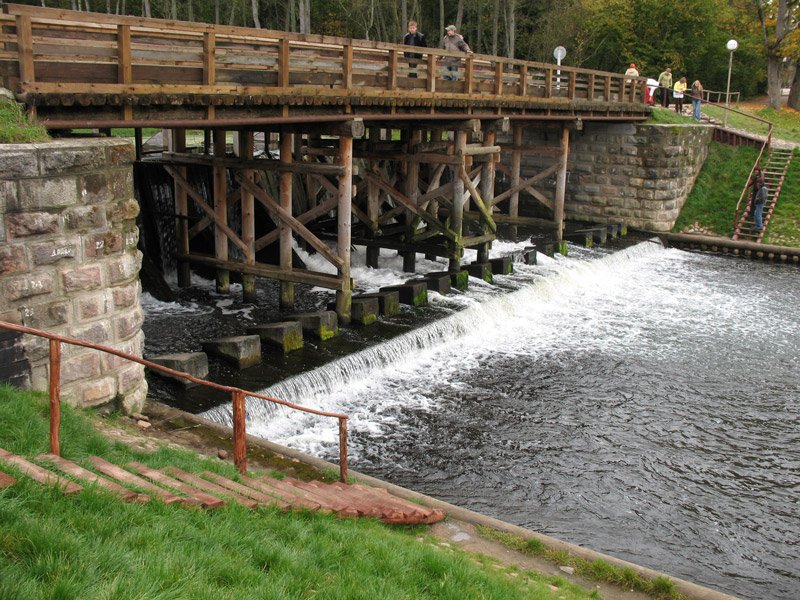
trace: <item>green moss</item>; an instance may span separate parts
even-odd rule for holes
[[[564,256],[568,256],[568,249],[567,242],[562,240],[558,242],[558,252]]]
[[[466,270],[462,270],[450,274],[452,287],[453,287],[461,291],[466,291],[469,286],[469,274]]]
[[[283,339],[283,352],[287,353],[298,350],[303,348],[304,343],[303,340],[302,333],[295,331],[291,331],[285,335]]]
[[[318,332],[319,338],[324,341],[330,339],[334,337],[338,334],[338,327],[331,328],[324,326],[326,325],[321,325]]]
[[[428,303],[427,289],[423,288],[419,293],[414,295],[412,302],[414,306],[422,306]]]
[[[360,321],[361,325],[370,325],[376,322],[378,317],[375,313],[365,313]]]

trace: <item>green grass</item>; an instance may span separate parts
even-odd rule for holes
[[[763,239],[763,243],[795,247],[800,247],[800,149],[795,149],[793,158],[788,170],[786,179],[782,188],[777,205],[768,225]]]
[[[747,106],[741,106],[735,110],[773,122],[773,138],[800,143],[800,113],[789,109],[778,111],[768,107],[753,110]],[[763,136],[768,133],[768,126],[744,115],[730,112],[728,116],[727,126]],[[725,109],[704,104],[702,108],[703,113],[716,119],[723,123]]]
[[[652,124],[692,124],[696,123],[693,118],[681,115],[675,112],[674,109],[666,109],[662,107],[658,107],[654,106],[650,115],[645,123]]]
[[[485,538],[497,541],[516,551],[543,558],[558,565],[573,567],[577,574],[594,581],[601,581],[628,589],[637,590],[658,599],[686,600],[686,597],[677,590],[674,583],[667,576],[661,576],[654,579],[645,578],[629,567],[619,567],[602,560],[591,561],[572,555],[565,551],[552,549],[542,542],[535,539],[526,539],[487,527],[479,526],[478,531]]]
[[[212,511],[165,505],[155,500],[145,505],[127,504],[101,490],[88,487],[72,497],[36,484],[12,469],[3,467],[18,478],[18,483],[0,492],[0,600],[67,599],[243,599],[377,599],[552,598],[551,585],[559,585],[558,595],[568,600],[597,597],[584,589],[541,575],[517,572],[437,544],[426,536],[424,527],[391,527],[374,520],[354,520],[307,512],[285,513],[275,509],[248,510],[232,504]],[[133,459],[157,468],[170,464],[194,472],[205,469],[236,478],[232,465],[198,458],[195,453],[166,448],[149,454],[103,438],[85,414],[63,407],[62,455],[85,465],[86,457],[95,453],[119,465]],[[0,385],[0,447],[28,457],[48,450],[47,402],[40,394],[26,393]]]
[[[25,143],[47,141],[49,137],[44,127],[34,122],[30,121],[17,103],[8,99],[0,98],[0,143]]]
[[[758,155],[758,150],[748,147],[734,147],[712,142],[709,146],[708,156],[695,183],[673,228],[673,232],[680,232],[692,226],[697,226],[723,236],[732,236],[736,204],[755,161]]]

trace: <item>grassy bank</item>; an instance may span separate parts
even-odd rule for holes
[[[768,106],[743,104],[739,107],[732,107],[741,112],[773,122],[773,138],[784,140],[800,144],[800,112],[787,108],[776,110]],[[767,134],[767,126],[743,115],[730,112],[728,118],[728,126],[733,128],[748,131],[762,136]],[[714,106],[704,105],[702,109],[703,113],[715,118],[722,122],[724,118],[724,109]]]
[[[20,600],[48,598],[205,599],[262,599],[319,598],[348,600],[386,598],[553,598],[553,586],[557,586],[557,596],[571,600],[598,596],[557,578],[500,568],[493,563],[433,544],[424,527],[392,527],[373,520],[351,520],[307,512],[284,513],[276,509],[247,510],[233,504],[211,511],[164,505],[157,501],[142,505],[125,504],[102,490],[88,488],[69,498],[15,473],[19,483],[0,491],[0,600]],[[235,479],[234,469],[225,462],[205,460],[190,452],[164,448],[152,453],[138,451],[100,436],[87,416],[64,407],[61,453],[78,463],[94,453],[121,465],[133,459],[157,468],[172,464],[188,471],[210,470]],[[0,386],[0,447],[28,457],[47,450],[47,402],[40,396]]]
[[[767,228],[764,239],[764,243],[796,247],[800,247],[800,149],[796,149],[786,177],[777,206]]]
[[[36,123],[30,121],[17,103],[11,100],[4,98],[0,98],[0,143],[25,143],[47,141],[49,137],[44,127]]]

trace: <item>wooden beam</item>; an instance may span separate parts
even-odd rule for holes
[[[459,171],[459,176],[464,185],[466,186],[471,196],[475,202],[479,212],[482,216],[485,223],[493,233],[496,233],[497,228],[495,223],[480,194],[474,186],[463,166]]]
[[[521,169],[521,149],[523,137],[523,126],[515,122],[514,126],[512,156],[511,179],[511,186],[513,191],[510,196],[509,215],[516,217],[518,215],[520,179]],[[498,203],[493,199],[492,204]]]
[[[339,175],[343,170],[339,165],[305,162],[285,162],[268,159],[250,159],[221,157],[217,158],[203,155],[165,152],[162,156],[165,163],[177,165],[198,165],[211,166],[218,164],[228,168],[243,169],[251,169],[287,173],[315,174],[328,175]]]
[[[342,284],[338,276],[299,269],[287,271],[278,266],[259,263],[252,265],[231,261],[222,261],[210,256],[195,254],[178,256],[182,260],[187,260],[193,263],[238,272],[251,274],[262,277],[274,279],[285,282],[302,283],[332,289],[340,289]]]
[[[15,19],[17,38],[18,54],[19,74],[21,83],[30,83],[35,82],[35,73],[33,47],[32,24],[30,16],[24,15],[18,15]]]
[[[305,224],[334,209],[337,205],[337,198],[332,198],[312,208],[296,218],[300,223]],[[275,242],[279,239],[280,229],[277,228],[256,240],[255,246],[257,252]]]
[[[527,179],[518,186],[513,187],[510,189],[497,196],[493,199],[492,204],[495,205],[510,197],[512,194],[530,186],[534,183],[543,179],[556,172],[560,166],[560,161],[550,167],[532,177]]]
[[[278,86],[284,88],[289,87],[290,81],[290,61],[289,38],[281,38],[278,43]]]

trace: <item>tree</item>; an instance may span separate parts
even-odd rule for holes
[[[781,108],[782,69],[786,55],[785,48],[791,36],[798,28],[798,22],[796,12],[798,8],[798,0],[754,0],[757,11],[767,55],[767,81],[770,106],[776,110]],[[792,87],[795,87],[794,81]]]

